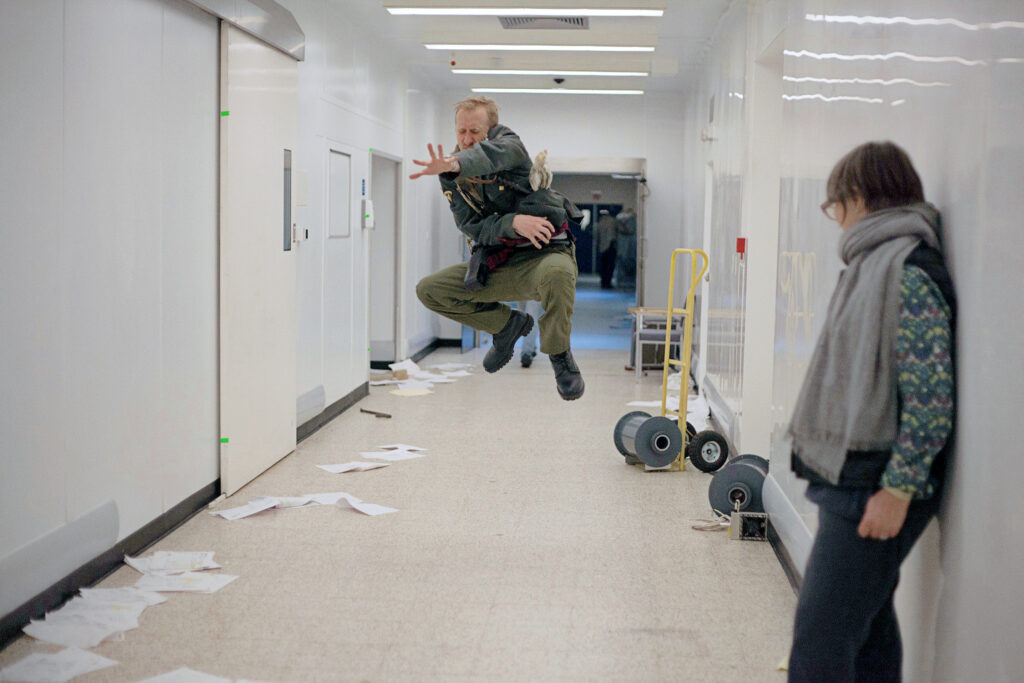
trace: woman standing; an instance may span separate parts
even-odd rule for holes
[[[807,497],[819,507],[819,526],[800,591],[789,670],[789,681],[900,681],[902,648],[893,602],[900,566],[938,507],[954,422],[955,380],[954,373],[955,295],[945,266],[939,213],[924,198],[921,182],[907,154],[890,141],[860,145],[840,160],[830,174],[823,211],[844,230],[838,247],[845,266],[833,295],[790,423],[793,471],[809,481]]]

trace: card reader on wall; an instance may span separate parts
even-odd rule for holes
[[[374,220],[373,203],[371,199],[362,199],[362,213],[363,229],[372,229],[375,227]]]

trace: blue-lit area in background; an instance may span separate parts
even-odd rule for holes
[[[578,282],[574,311],[571,341],[572,348],[580,350],[585,349],[620,350],[624,352],[623,363],[627,364],[631,338],[630,314],[626,310],[635,305],[635,292],[616,289],[601,289],[599,279],[594,275],[581,275]]]

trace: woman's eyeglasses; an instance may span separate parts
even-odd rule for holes
[[[840,202],[828,200],[820,205],[820,207],[825,216],[832,220],[837,220],[837,208]]]

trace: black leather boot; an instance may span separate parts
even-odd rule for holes
[[[564,400],[575,400],[583,395],[585,386],[579,369],[575,362],[570,349],[562,353],[549,356],[555,375],[558,392]]]
[[[501,331],[492,335],[493,339],[492,348],[488,351],[483,360],[483,367],[489,373],[496,372],[506,365],[513,355],[515,342],[518,338],[527,336],[533,328],[534,321],[530,315],[513,310],[508,321]]]

